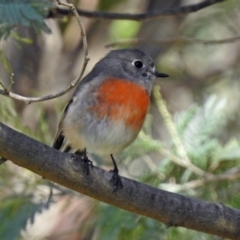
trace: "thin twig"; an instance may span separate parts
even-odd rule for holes
[[[160,93],[160,88],[159,86],[155,86],[153,92],[159,111],[162,115],[166,126],[170,134],[177,153],[179,157],[179,158],[161,149],[161,151],[164,155],[168,157],[174,162],[179,165],[187,168],[198,175],[203,176],[208,175],[212,175],[195,166],[191,161],[190,161],[178,135],[177,131],[173,122],[172,117],[168,110],[165,102]]]
[[[84,57],[84,62],[81,69],[80,70],[79,77],[74,80],[73,80],[71,84],[75,86],[80,80],[86,68],[88,61],[90,60],[88,56],[88,47],[86,33],[84,27],[82,23],[79,15],[76,8],[73,4],[67,3],[63,3],[59,0],[56,0],[60,6],[61,5],[68,6],[74,14],[77,20],[80,27],[81,33],[83,40],[82,39],[83,43]]]
[[[12,86],[14,83],[14,78],[13,80],[14,76],[13,70],[10,75],[10,81],[9,85],[6,90],[8,93],[10,91]]]
[[[179,156],[181,158],[187,163],[191,161],[189,160],[186,152],[183,146],[173,123],[171,115],[168,110],[166,106],[166,102],[163,99],[160,92],[160,86],[155,86],[153,92],[157,106],[159,110],[159,111],[162,115],[166,126],[172,138],[174,144],[176,148],[177,153]]]
[[[147,20],[157,18],[170,17],[174,17],[187,14],[189,13],[196,12],[202,9],[221,2],[225,1],[227,0],[207,0],[202,2],[185,6],[166,9],[159,11],[150,12],[144,13],[133,14],[129,13],[114,13],[98,11],[90,11],[79,9],[77,9],[79,15],[82,16],[89,18],[107,19],[111,19],[128,20],[140,21]],[[67,9],[56,8],[49,11],[48,18],[53,18],[61,16],[68,16],[72,14],[72,12],[71,12]]]
[[[14,74],[13,71],[10,75],[10,82],[7,88],[0,80],[0,85],[3,89],[4,90],[0,90],[0,94],[2,91],[4,94],[2,95],[4,95],[9,93],[11,88],[14,83],[13,76],[14,78]]]
[[[160,153],[166,157],[171,161],[180,166],[188,169],[194,173],[200,176],[209,176],[209,177],[213,176],[213,175],[204,171],[193,164],[189,161],[188,162],[177,157],[168,151],[161,148]]]
[[[194,180],[181,185],[180,188],[180,190],[184,190],[193,189],[200,187],[207,183],[221,181],[227,181],[225,180],[232,181],[240,178],[240,167],[238,166],[217,175],[209,175],[201,179]]]
[[[56,0],[59,5],[63,5],[69,7],[75,16],[78,22],[81,32],[83,40],[84,61],[82,66],[79,72],[79,74],[70,84],[67,88],[57,93],[50,94],[46,96],[40,97],[28,97],[22,96],[5,90],[0,90],[0,94],[17,100],[22,101],[28,104],[32,103],[33,102],[37,102],[44,101],[56,98],[63,95],[69,91],[77,85],[77,84],[81,79],[86,68],[87,64],[89,60],[88,53],[88,48],[86,34],[85,30],[81,22],[81,20],[74,5],[69,3],[63,3],[59,0]]]
[[[129,45],[146,43],[151,44],[160,45],[158,44],[169,43],[190,43],[195,44],[195,43],[207,45],[227,44],[235,42],[240,40],[240,36],[239,36],[228,38],[217,40],[206,40],[194,38],[180,37],[182,36],[174,38],[154,39],[145,39],[141,38],[131,39],[125,39],[113,42],[106,45],[107,49],[108,47],[112,47],[119,46],[129,44]]]

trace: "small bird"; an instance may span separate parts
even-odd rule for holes
[[[121,49],[111,51],[95,65],[91,72],[79,83],[73,96],[67,105],[61,118],[56,136],[53,145],[54,148],[59,149],[66,147],[62,150],[69,153],[70,150],[83,157],[88,175],[89,171],[89,166],[92,166],[92,162],[87,158],[87,152],[96,154],[100,156],[111,156],[114,168],[111,172],[113,173],[111,181],[114,186],[114,191],[123,187],[116,163],[113,156],[123,150],[135,140],[142,127],[144,121],[150,104],[150,96],[154,80],[158,77],[168,77],[168,75],[156,71],[152,58],[139,49]]]

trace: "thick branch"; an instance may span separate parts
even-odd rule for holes
[[[180,226],[220,236],[221,237],[233,239],[240,239],[240,211],[226,207],[222,204],[209,203],[201,200],[194,199],[152,187],[126,178],[122,178],[124,188],[112,194],[113,189],[109,182],[112,174],[96,167],[95,166],[88,176],[84,174],[79,157],[74,155],[60,152],[20,133],[15,131],[1,123],[0,124],[0,156],[9,159],[16,164],[20,166],[28,169],[50,180],[96,199],[126,210],[132,212],[158,220],[170,226]]]
[[[95,12],[79,9],[77,9],[80,16],[83,16],[89,18],[110,19],[129,20],[133,20],[137,21],[146,20],[157,18],[168,17],[178,16],[198,11],[204,8],[211,6],[211,5],[225,1],[226,0],[207,0],[200,3],[188,5],[188,6],[177,7],[175,8],[165,9],[161,11],[150,12],[146,13],[133,14],[127,13],[112,13],[108,12],[94,11]],[[72,13],[69,9],[65,9],[57,8],[55,9],[51,9],[47,17],[49,18],[53,18],[61,16],[67,16],[72,15]]]

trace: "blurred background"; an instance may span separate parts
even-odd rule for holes
[[[106,45],[117,41],[115,48],[135,47],[143,50],[153,58],[159,71],[170,75],[170,78],[155,81],[155,85],[161,86],[160,94],[152,95],[150,109],[143,129],[135,143],[117,157],[121,175],[157,187],[212,202],[219,202],[234,208],[240,208],[240,130],[240,40],[240,2],[236,0],[230,0],[210,6],[194,13],[178,16],[158,18],[142,21],[97,19],[81,17],[87,35],[90,59],[85,74],[89,72],[96,62],[113,48],[107,48]],[[61,186],[55,185],[52,202],[46,207],[49,191],[46,181],[29,171],[8,162],[0,166],[0,239],[46,239],[57,240],[144,239],[219,239],[213,236],[183,228],[169,228],[157,221],[130,213],[74,192]],[[16,32],[22,37],[32,39],[32,44],[21,43],[11,39],[0,41],[0,47],[11,64],[14,74],[14,82],[11,91],[26,96],[42,96],[62,90],[76,77],[83,62],[83,45],[79,27],[74,17],[46,18],[46,22],[53,34],[38,34],[31,28],[19,27]],[[0,121],[48,145],[52,144],[62,110],[73,93],[69,93],[57,99],[27,105],[0,95]],[[199,2],[192,0],[181,1],[171,0],[119,0],[115,1],[107,0],[74,1],[75,5],[79,8],[91,11],[99,11],[128,13],[152,12],[175,8],[185,5],[193,4]],[[0,62],[0,80],[7,86],[9,82],[9,74]],[[95,158],[94,164],[108,170],[112,168],[111,164],[99,158]],[[166,107],[171,118],[166,117]],[[209,173],[213,178],[207,178]]]

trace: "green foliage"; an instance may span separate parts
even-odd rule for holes
[[[110,27],[109,32],[111,40],[114,41],[121,39],[127,38],[131,38],[135,36],[138,32],[141,26],[141,23],[128,20],[117,20],[113,21]],[[117,32],[116,30],[117,28]]]
[[[0,63],[2,63],[4,67],[4,68],[9,75],[9,83],[6,87],[1,81],[1,78],[0,81],[0,86],[2,87],[5,92],[9,92],[13,83],[14,83],[13,76],[14,76],[13,73],[12,67],[9,61],[2,51],[0,49]]]
[[[175,121],[175,125],[182,143],[192,163],[205,171],[216,175],[226,173],[231,170],[238,168],[240,161],[240,142],[236,139],[231,139],[228,143],[224,144],[217,138],[219,131],[224,131],[224,126],[227,120],[226,116],[224,115],[227,105],[225,101],[215,97],[214,95],[208,98],[202,107],[195,104],[186,111],[176,116]],[[225,194],[218,194],[223,191],[219,189],[223,188],[226,191],[233,183],[228,181],[228,178],[224,181],[210,181],[196,187],[189,185],[189,183],[195,183],[193,181],[203,179],[198,175],[194,174],[188,167],[184,168],[172,163],[167,157],[160,165],[160,170],[165,176],[164,183],[160,183],[158,187],[165,189],[207,199],[211,201],[223,202],[227,203],[228,200],[237,198],[232,191],[231,193],[232,197],[228,193],[228,197],[225,200]],[[233,202],[231,201],[231,206],[237,206],[238,201]],[[239,184],[239,179],[234,182]],[[172,148],[171,152],[174,154],[174,149]],[[228,173],[229,177],[232,173]]]
[[[48,9],[54,6],[53,4],[46,0],[41,1],[35,0],[0,0],[0,40],[5,39],[10,36],[12,31],[18,26],[32,27],[38,34],[42,30],[47,33],[51,33],[51,31],[44,21],[44,17],[47,13]],[[15,35],[11,35],[16,38],[21,38]]]
[[[11,126],[22,131],[23,132],[28,135],[32,135],[31,130],[26,127],[22,126],[21,122],[20,122],[14,107],[14,104],[12,100],[2,96],[0,97],[4,99],[2,100],[1,98],[0,105],[0,111],[1,121],[7,124],[11,127]]]
[[[164,226],[157,221],[144,217],[139,217],[138,215],[131,213],[125,211],[106,204],[101,204],[99,207],[99,212],[97,212],[98,217],[98,221],[96,223],[99,230],[99,240],[108,239],[110,235],[112,240],[113,239],[119,240],[124,239],[130,239],[136,239],[140,240],[151,239],[159,239],[159,237],[163,232]]]
[[[213,137],[223,126],[225,120],[222,114],[224,107],[226,107],[226,101],[217,99],[214,95],[205,102],[205,104],[201,107],[194,105],[187,111],[183,113],[176,117],[176,127],[182,142],[183,146],[192,162],[202,168],[207,169],[210,163],[215,160],[215,156],[221,147],[217,139]]]
[[[22,229],[25,229],[27,223],[33,223],[36,214],[41,212],[45,209],[49,207],[49,203],[45,195],[42,194],[38,186],[42,184],[44,180],[39,180],[39,177],[31,173],[27,170],[22,169],[18,171],[12,167],[10,163],[6,162],[0,166],[0,222],[1,220],[0,229],[0,239],[19,239],[19,235]],[[42,120],[45,117],[40,114],[39,123],[44,122],[34,134],[28,127],[22,126],[22,124],[19,120],[19,117],[15,110],[13,101],[11,99],[1,96],[0,107],[0,111],[1,121],[14,128],[32,137],[37,138],[41,141],[48,139],[50,134],[48,129],[46,129],[46,122]]]
[[[161,142],[157,141],[154,141],[151,137],[142,132],[141,131],[136,141],[129,147],[124,150],[120,157],[123,159],[127,157],[131,157],[133,159],[137,158],[146,154],[148,154],[152,152],[159,151],[159,150],[162,146]]]
[[[8,60],[1,50],[0,51],[0,62],[2,62],[6,71],[9,73],[12,73],[12,69],[10,64]]]
[[[29,195],[16,195],[14,196],[9,196],[5,199],[1,199],[0,206],[0,239],[18,239],[20,231],[25,228],[29,219],[33,224],[35,214],[42,211],[42,209],[46,208],[45,204],[44,202],[34,203],[32,199],[33,196]]]
[[[178,228],[174,228],[168,229],[170,230],[166,232],[163,239],[165,240],[176,239],[193,240],[215,240],[216,238],[217,237],[207,234],[203,233],[199,233],[193,230],[188,229],[180,227]]]
[[[34,131],[33,131],[29,128],[27,126],[23,126],[18,115],[15,110],[14,103],[10,98],[5,98],[7,97],[0,96],[0,97],[5,99],[0,101],[0,111],[1,121],[9,126],[19,130],[20,131],[29,136],[34,138],[39,141],[43,142],[46,144],[51,144],[52,139],[52,135],[48,125],[46,121],[43,107],[39,103],[35,103],[37,106],[36,110],[39,110],[35,113],[39,116],[37,120],[38,128]]]

